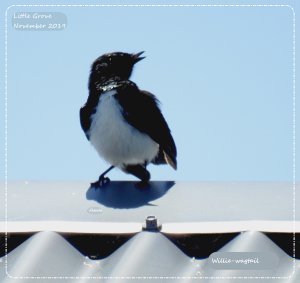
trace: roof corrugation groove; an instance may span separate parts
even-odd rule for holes
[[[192,183],[152,182],[148,188],[141,189],[136,187],[134,182],[112,182],[109,187],[96,191],[84,183],[13,182],[8,184],[7,197],[8,212],[7,216],[8,242],[7,268],[9,276],[5,273],[5,257],[0,258],[0,282],[42,282],[50,280],[54,282],[89,282],[93,279],[103,282],[126,282],[139,281],[164,282],[168,281],[191,282],[198,280],[202,282],[251,282],[255,281],[264,282],[291,282],[300,282],[300,261],[292,259],[292,233],[294,228],[299,232],[299,215],[295,215],[297,221],[293,223],[293,191],[290,183]],[[209,252],[264,252],[273,254],[279,261],[277,266],[272,269],[252,270],[239,269],[225,270],[212,268],[209,264]],[[145,216],[156,215],[162,224],[161,232],[141,231]],[[101,241],[90,239],[96,235],[112,235],[123,238],[114,241],[115,249],[101,253],[107,247]],[[80,244],[92,246],[92,250],[100,251],[101,259],[90,259],[70,234],[80,236]],[[203,235],[213,238],[214,245],[209,249]],[[4,233],[5,214],[0,223],[0,232]],[[219,237],[224,237],[220,244],[216,244]],[[25,206],[24,200],[31,204]],[[295,263],[295,273],[292,271]],[[189,244],[189,237],[193,239]]]

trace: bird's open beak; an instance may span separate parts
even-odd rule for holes
[[[136,63],[145,58],[147,57],[140,57],[140,55],[141,55],[146,51],[143,51],[135,54],[132,54],[132,57],[134,61],[134,63]]]

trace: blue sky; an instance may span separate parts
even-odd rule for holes
[[[15,7],[8,10],[8,179],[13,180],[95,180],[108,166],[97,154],[86,139],[80,127],[78,110],[87,100],[87,83],[90,65],[95,58],[104,53],[114,51],[136,52],[145,50],[147,58],[136,65],[132,78],[140,87],[155,94],[161,102],[161,107],[171,129],[178,148],[178,172],[167,166],[149,166],[153,180],[268,181],[292,180],[293,166],[293,13],[290,7]],[[61,12],[66,15],[68,24],[64,31],[16,31],[11,24],[11,18],[14,12]],[[115,169],[109,176],[114,180],[135,179]],[[8,4],[1,2],[2,16]],[[4,55],[2,51],[0,60],[3,66]],[[50,3],[64,4],[63,0]],[[5,108],[1,105],[1,117]],[[4,138],[0,143],[4,148]]]

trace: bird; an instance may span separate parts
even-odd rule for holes
[[[140,180],[140,183],[148,183],[151,176],[146,167],[151,163],[156,165],[163,164],[168,164],[175,170],[177,170],[177,149],[169,127],[160,109],[160,103],[156,96],[149,92],[141,89],[130,78],[134,68],[135,64],[145,58],[142,51],[137,53],[114,52],[110,53],[106,53],[97,58],[91,65],[88,83],[88,88],[89,94],[86,102],[80,109],[80,123],[86,137],[99,154],[106,162],[110,164],[109,168],[101,174],[96,182],[91,183],[91,187],[100,188],[104,186],[111,181],[105,175],[115,167],[128,174],[132,174]]]

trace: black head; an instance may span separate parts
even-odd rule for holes
[[[95,79],[98,79],[102,81],[110,79],[114,77],[118,77],[122,80],[128,80],[132,72],[134,65],[141,60],[146,57],[140,57],[145,51],[134,54],[120,52],[108,53],[103,55],[96,59],[91,68],[91,73]]]

